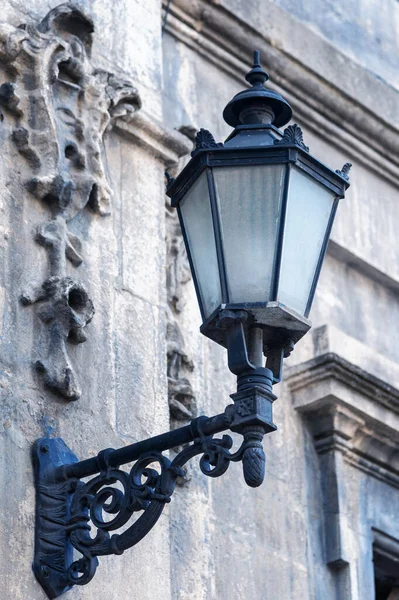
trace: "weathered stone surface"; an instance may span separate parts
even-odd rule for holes
[[[131,597],[161,600],[218,600],[222,598],[264,600],[373,600],[373,547],[377,531],[396,540],[398,491],[392,478],[397,458],[386,458],[397,434],[397,414],[388,405],[399,385],[399,351],[395,336],[399,326],[397,215],[399,127],[394,23],[398,7],[367,2],[273,1],[173,0],[162,40],[162,2],[83,0],[76,4],[88,16],[76,46],[65,23],[48,20],[34,30],[59,0],[3,1],[0,52],[0,292],[0,553],[0,596],[6,600],[46,600],[32,573],[34,497],[30,457],[31,443],[41,435],[62,436],[80,459],[164,431],[196,414],[221,413],[235,388],[234,377],[228,372],[225,351],[199,335],[200,317],[175,216],[165,211],[164,169],[177,173],[192,148],[192,130],[210,129],[218,142],[230,133],[220,116],[224,105],[241,87],[254,45],[259,46],[274,87],[289,98],[309,149],[336,170],[350,160],[352,188],[340,208],[311,317],[315,327],[297,346],[287,365],[297,370],[297,389],[293,377],[275,390],[274,420],[279,429],[265,439],[266,482],[256,491],[245,486],[240,465],[233,465],[219,481],[203,477],[195,460],[156,527],[136,548],[118,557],[104,557],[92,583],[65,596],[82,600],[124,600]],[[68,403],[45,387],[32,365],[57,355],[48,345],[46,318],[80,341],[80,330],[65,303],[69,278],[84,290],[96,309],[84,344],[66,343],[62,360],[70,362],[82,392],[79,402]],[[47,57],[32,56],[32,38],[42,50],[49,42],[83,63],[83,71],[69,57],[61,70],[67,79],[85,74],[87,95],[66,94],[67,83],[52,79]],[[144,105],[137,114],[124,114],[123,81],[133,82]],[[84,141],[72,134],[60,107],[77,110],[88,127]],[[55,296],[62,307],[60,322],[43,309]],[[58,189],[57,219],[44,198]],[[95,214],[109,199],[112,191],[111,214],[104,219]],[[91,316],[90,303],[83,302],[82,326]],[[93,185],[104,191],[86,208]],[[322,356],[329,354],[340,357],[324,370]],[[26,302],[38,301],[31,310],[20,303],[23,292]],[[65,192],[70,182],[77,182],[76,193]],[[51,288],[49,277],[58,277],[59,288]],[[136,91],[129,105],[137,108]],[[337,441],[344,439],[345,454]]]
[[[102,144],[104,132],[112,123],[112,118],[134,111],[141,106],[137,90],[109,73],[94,69],[90,62],[93,22],[73,4],[63,4],[53,9],[39,24],[15,28],[6,23],[0,26],[0,55],[2,59],[2,79],[11,78],[0,86],[0,101],[11,139],[19,154],[27,161],[26,178],[21,178],[22,187],[48,208],[50,220],[37,228],[36,241],[48,251],[49,274],[44,282],[28,282],[21,298],[24,305],[39,303],[37,314],[48,333],[47,351],[38,347],[38,353],[47,357],[36,361],[36,369],[42,374],[46,387],[70,400],[77,400],[81,394],[81,389],[68,354],[67,342],[78,344],[87,340],[83,330],[94,314],[94,307],[84,286],[67,275],[67,259],[77,268],[82,262],[80,238],[68,231],[68,224],[86,207],[102,215],[108,214],[111,194],[106,178],[102,156]]]
[[[349,7],[350,23],[340,19],[331,25],[334,46],[315,32],[323,10],[309,19],[316,27],[297,21],[298,12],[309,15],[314,2],[303,3],[288,14],[272,2],[217,2],[176,0],[172,7],[164,43],[164,71],[167,81],[164,114],[175,127],[192,126],[211,130],[220,141],[230,133],[220,117],[226,102],[242,88],[241,78],[250,59],[250,51],[258,47],[271,74],[271,85],[290,99],[310,151],[338,170],[349,160],[352,164],[350,193],[340,207],[332,235],[334,244],[326,259],[311,316],[316,329],[301,340],[288,361],[291,365],[304,363],[327,352],[334,352],[368,374],[398,388],[398,355],[394,332],[399,324],[397,313],[397,237],[395,231],[398,176],[391,178],[397,160],[383,149],[374,153],[377,138],[398,145],[397,91],[378,78],[389,70],[387,63],[366,73],[352,53],[374,35],[371,31],[361,33],[349,50],[338,39],[354,18]],[[279,429],[264,440],[266,456],[265,484],[253,493],[238,484],[233,468],[207,490],[194,470],[189,473],[191,479],[171,508],[175,572],[172,576],[173,598],[188,599],[194,588],[199,598],[302,598],[355,600],[374,598],[372,528],[381,526],[383,531],[398,539],[398,532],[391,522],[398,493],[393,480],[381,479],[331,454],[317,454],[312,433],[313,414],[306,418],[293,409],[293,393],[286,383],[278,387],[273,419]],[[216,412],[235,386],[227,373],[224,352],[196,336],[194,321],[200,323],[192,287],[186,284],[187,301],[178,319],[187,349],[194,360],[193,385],[199,375],[207,380],[195,389],[199,411]],[[365,408],[367,420],[352,438],[353,456],[372,456],[386,466],[393,461],[385,432],[385,446],[376,433],[383,424],[397,430],[397,418],[379,404],[372,389],[363,380],[355,390],[354,382],[343,384],[337,371],[324,389],[326,397],[337,395],[355,406],[350,421],[357,423],[360,400],[371,403]],[[303,399],[312,402],[316,393],[316,382],[302,389]],[[389,115],[390,131],[380,128],[381,114]],[[320,408],[319,423],[325,423],[328,415]],[[335,497],[327,477],[337,481]],[[197,546],[197,536],[203,536],[203,547]],[[366,84],[368,78],[379,82],[375,86]],[[195,548],[197,564],[190,559]],[[358,121],[357,133],[351,128]]]
[[[366,0],[358,2],[348,2],[343,5],[332,0],[326,0],[321,11],[318,0],[310,0],[304,3],[299,3],[294,0],[275,0],[261,2],[242,0],[224,1],[228,8],[243,18],[255,24],[258,20],[271,21],[270,28],[274,26],[274,21],[270,19],[270,14],[275,8],[273,4],[278,6],[291,15],[318,32],[332,45],[339,48],[355,61],[359,63],[365,68],[380,74],[383,79],[398,87],[397,74],[398,66],[398,44],[397,40],[399,9],[394,2],[389,5],[390,10],[376,10],[376,6],[371,4]]]
[[[167,353],[168,399],[172,422],[176,427],[196,417],[196,400],[189,377],[194,368],[194,364],[185,351],[185,345],[179,324],[179,316],[184,306],[184,284],[191,280],[191,274],[176,212],[167,203],[165,207],[166,215],[166,249],[167,253],[166,278],[168,310],[167,311]]]
[[[47,243],[50,232],[41,228],[52,220],[51,210],[25,187],[25,182],[35,174],[36,163],[24,154],[23,136],[19,137],[21,152],[12,137],[15,121],[26,118],[18,113],[12,100],[9,111],[1,105],[0,132],[3,159],[0,163],[0,288],[1,308],[0,383],[1,387],[0,432],[2,483],[0,529],[1,555],[7,557],[0,569],[1,595],[6,600],[44,600],[45,596],[32,575],[34,511],[34,496],[29,447],[36,438],[46,434],[64,437],[81,459],[109,446],[118,447],[127,442],[167,430],[169,425],[166,385],[166,364],[164,298],[164,238],[163,163],[147,147],[136,155],[147,168],[142,179],[131,175],[128,164],[134,162],[131,141],[104,129],[110,116],[106,114],[111,102],[117,105],[118,84],[110,96],[106,95],[88,109],[92,120],[104,110],[105,120],[91,125],[97,134],[104,181],[113,193],[111,215],[103,219],[83,207],[88,199],[76,197],[77,211],[64,217],[69,233],[65,243],[72,242],[75,251],[68,249],[66,257],[59,251],[64,276],[77,279],[85,288],[97,310],[85,344],[68,344],[68,355],[82,390],[80,402],[69,404],[44,388],[31,364],[46,357],[36,350],[47,347],[46,333],[39,315],[21,304],[19,298],[33,278],[40,285],[53,274],[52,258]],[[170,598],[168,522],[165,516],[141,549],[149,556],[154,545],[158,548],[152,559],[141,564],[141,554],[128,553],[114,562],[106,558],[90,588],[73,590],[75,598],[126,598],[132,593],[165,599]],[[120,242],[126,229],[139,239],[144,229],[130,213],[121,214],[121,205],[127,207],[132,198],[122,195],[128,189],[135,198],[141,198],[153,216],[149,238],[145,242],[152,251],[136,255],[134,270],[137,278],[130,287],[131,298],[145,296],[148,313],[139,310],[144,330],[124,325],[122,313],[117,310],[130,295],[122,290],[121,271],[124,249]],[[11,34],[21,21],[36,25],[48,12],[48,2],[35,5],[4,5],[2,15]],[[100,33],[101,41],[93,49],[90,68],[121,72],[120,59],[109,51],[106,64],[97,50],[112,47],[111,28]],[[127,7],[138,31],[145,31],[140,18],[156,24],[160,19],[160,6],[142,7],[138,3]],[[135,403],[145,407],[148,417],[144,428],[133,418],[119,432],[116,397],[121,417],[121,406],[133,416]],[[160,38],[151,57],[144,51],[139,53],[143,73],[146,64],[159,75]],[[97,4],[92,12],[96,38],[100,22],[109,22],[109,6]],[[130,389],[126,367],[133,365],[141,369],[143,376],[140,389]],[[132,351],[144,337],[149,325],[153,342],[151,350],[144,345],[140,354]],[[5,61],[0,59],[0,85],[19,75],[11,70],[3,80]],[[53,128],[48,137],[49,148],[64,141]],[[24,85],[28,69],[21,66],[20,92],[33,95]],[[117,354],[118,337],[125,343],[123,362]],[[64,155],[61,150],[53,171],[63,170]],[[81,166],[77,164],[68,173],[84,175]],[[134,72],[122,74],[121,79],[136,81]],[[161,589],[152,575],[154,568],[163,583]],[[119,111],[111,116],[121,123],[124,118]],[[44,93],[51,88],[37,86],[37,94]],[[152,190],[146,186],[146,179],[156,182]],[[146,321],[149,312],[155,316],[151,325]],[[162,394],[164,410],[156,408]],[[156,95],[152,93],[153,105],[160,105]],[[26,31],[17,28],[18,36],[27,36]],[[122,372],[124,386],[117,385]],[[41,238],[39,245],[35,240],[37,230]],[[29,121],[25,129],[36,130]],[[134,271],[130,261],[124,269]],[[127,175],[126,186],[118,184]],[[133,580],[125,575],[129,572],[135,573]],[[125,167],[118,162],[123,154]],[[40,75],[48,77],[44,67]],[[100,80],[100,92],[106,82]],[[167,147],[170,158],[174,151]],[[74,101],[68,96],[65,103]]]

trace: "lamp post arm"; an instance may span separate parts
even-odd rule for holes
[[[245,481],[253,488],[262,484],[265,471],[265,457],[262,445],[263,436],[276,428],[271,420],[271,405],[275,398],[271,390],[262,381],[262,374],[252,383],[244,382],[232,396],[234,403],[227,406],[225,412],[209,418],[201,415],[188,425],[116,450],[104,449],[95,457],[80,461],[60,438],[43,438],[36,441],[33,447],[33,457],[36,493],[36,516],[34,573],[50,599],[56,598],[75,585],[86,585],[94,577],[98,563],[98,556],[122,553],[145,537],[154,526],[175,490],[177,478],[183,475],[182,467],[193,457],[200,456],[199,466],[203,474],[210,477],[219,477],[225,473],[231,462],[242,461]],[[229,434],[215,439],[216,434],[229,429],[243,436],[242,444],[236,452],[230,452],[233,442]],[[173,460],[162,453],[172,448],[178,448]],[[134,462],[129,471],[123,471],[120,466]],[[74,558],[77,550],[81,558]]]
[[[142,455],[149,451],[161,452],[189,443],[200,436],[200,432],[207,436],[216,434],[226,430],[229,426],[229,419],[225,412],[210,418],[203,416],[197,418],[191,421],[189,425],[181,427],[163,434],[156,436],[147,439],[116,450],[112,449],[107,449],[102,451],[96,456],[73,464],[65,465],[57,468],[54,473],[54,477],[56,481],[61,481],[67,479],[76,478],[80,479],[97,473],[103,469],[105,462],[111,467],[117,467],[135,461]]]

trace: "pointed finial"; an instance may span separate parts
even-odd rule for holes
[[[254,52],[254,60],[252,69],[249,71],[245,77],[246,79],[252,86],[263,87],[264,83],[269,79],[268,73],[263,70],[260,63],[260,53],[257,49]]]
[[[223,113],[224,120],[232,127],[236,127],[243,124],[255,124],[264,125],[269,123],[276,127],[280,127],[286,124],[291,118],[292,114],[292,110],[289,104],[278,92],[268,89],[264,84],[269,79],[268,75],[262,68],[260,62],[260,54],[257,49],[254,53],[254,60],[252,69],[246,74],[246,80],[253,86],[243,90],[234,96],[234,97],[226,106]]]

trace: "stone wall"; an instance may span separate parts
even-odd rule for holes
[[[80,458],[88,457],[107,447],[118,447],[169,429],[169,412],[167,403],[164,178],[165,161],[177,161],[179,153],[186,152],[185,140],[164,131],[159,122],[162,108],[161,83],[161,6],[155,2],[127,2],[121,11],[111,8],[108,2],[79,5],[94,25],[92,56],[88,47],[83,77],[94,77],[93,72],[101,69],[92,85],[92,99],[80,97],[74,106],[73,89],[64,97],[54,89],[50,63],[40,50],[36,59],[34,45],[45,45],[51,36],[69,37],[64,25],[57,25],[42,37],[31,30],[14,30],[21,22],[35,27],[58,2],[3,3],[1,33],[0,84],[12,83],[20,100],[14,107],[1,100],[1,273],[2,325],[1,350],[1,490],[0,544],[3,560],[0,569],[1,597],[8,600],[34,600],[46,598],[32,572],[35,503],[30,453],[33,440],[47,434],[62,437]],[[98,574],[88,588],[76,588],[70,594],[75,598],[127,598],[133,593],[139,597],[170,598],[169,569],[169,527],[166,515],[136,554],[129,553],[115,561],[104,557]],[[67,331],[55,335],[53,328],[60,321],[60,328],[69,326],[69,316],[63,321],[71,301],[67,291],[58,290],[57,303],[49,294],[42,299],[36,289],[51,277],[70,278],[85,288],[96,313],[84,329],[85,343],[72,343]],[[68,202],[72,211],[58,210],[56,187],[39,194],[29,180],[50,182],[59,171],[65,187],[76,176],[82,185]],[[112,89],[104,89],[103,79],[114,76],[132,92],[130,107],[111,101]],[[103,164],[104,195],[109,195],[109,207],[90,200],[90,186],[95,184],[100,160]],[[32,49],[23,47],[20,64],[15,65],[13,50],[24,36],[32,40]],[[56,214],[62,231],[46,231],[47,241],[40,231]],[[66,228],[80,259],[71,260],[72,250],[64,256]],[[26,129],[30,144],[15,144],[15,130]],[[63,140],[75,149],[73,157],[63,159]],[[83,122],[83,140],[76,137],[78,119]],[[142,102],[144,108],[132,126],[131,119]],[[83,163],[76,169],[68,164],[75,158]],[[115,81],[114,91],[118,94],[124,85]],[[95,119],[92,131],[86,128],[89,119]],[[42,370],[34,367],[39,360],[44,364]],[[35,68],[35,60],[44,60]]]
[[[176,128],[207,127],[220,141],[230,132],[220,117],[224,106],[240,88],[254,48],[260,49],[263,66],[271,73],[271,85],[289,99],[310,151],[331,166],[352,162],[351,188],[339,208],[311,317],[314,327],[286,362],[285,375],[274,410],[278,431],[266,437],[267,478],[261,489],[252,491],[237,483],[238,472],[233,468],[220,480],[207,484],[196,471],[171,507],[173,543],[172,589],[176,598],[248,598],[282,600],[297,598],[351,600],[374,599],[373,540],[379,530],[398,541],[396,513],[398,438],[398,359],[393,338],[397,320],[396,233],[397,187],[398,97],[394,54],[386,49],[395,44],[394,25],[395,3],[385,7],[369,27],[365,27],[366,14],[344,4],[271,2],[189,2],[178,0],[172,3],[164,38],[165,120]],[[194,386],[199,375],[200,393],[195,390],[199,411],[218,412],[234,385],[226,370],[224,352],[194,335],[198,316],[191,284],[182,287],[190,298],[179,316],[180,327],[195,368],[190,378]],[[384,18],[390,22],[378,51],[378,30]],[[197,360],[199,342],[204,362]],[[328,19],[333,10],[337,18]]]
[[[240,88],[256,47],[275,87],[289,100],[311,151],[334,169],[352,161],[352,187],[339,209],[311,316],[314,326],[288,359],[273,418],[279,430],[265,438],[267,470],[265,485],[255,490],[245,486],[240,465],[232,465],[224,476],[214,480],[204,477],[193,460],[158,524],[141,543],[121,556],[101,557],[96,576],[87,586],[76,587],[64,597],[78,599],[233,600],[372,600],[374,596],[373,545],[398,544],[399,434],[399,356],[395,336],[399,323],[399,246],[396,239],[399,126],[395,18],[398,4],[393,1],[356,13],[355,3],[307,1],[172,0],[163,37],[160,33],[165,6],[158,0],[81,1],[77,4],[89,23],[80,35],[86,56],[81,76],[90,78],[90,92],[76,101],[53,77],[52,64],[37,48],[56,36],[71,43],[65,23],[41,26],[42,38],[33,30],[59,2],[3,0],[0,29],[0,183],[0,299],[3,316],[0,327],[0,445],[1,480],[0,493],[0,596],[6,600],[45,600],[45,595],[31,572],[34,540],[34,494],[30,450],[36,437],[60,435],[81,460],[105,448],[122,446],[182,425],[195,415],[221,413],[236,385],[223,350],[199,335],[200,316],[176,219],[164,197],[164,169],[177,174],[189,156],[195,131],[204,126],[220,141],[230,133],[221,116],[224,106]],[[75,138],[67,109],[85,123],[85,136]],[[83,321],[71,324],[68,309],[75,300]],[[67,64],[64,76],[73,83],[78,71]],[[78,191],[68,196],[69,181],[79,180]]]

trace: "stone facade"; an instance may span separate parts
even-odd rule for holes
[[[161,600],[374,600],[375,581],[389,575],[391,588],[399,585],[399,352],[394,333],[399,328],[399,245],[397,241],[399,153],[398,2],[389,0],[382,3],[309,0],[177,0],[83,1],[57,8],[61,2],[3,0],[0,28],[0,265],[1,340],[0,351],[0,552],[0,597],[6,600],[46,600],[32,572],[35,502],[30,452],[33,441],[41,436],[62,437],[81,460],[109,447],[116,448],[180,426],[196,415],[221,413],[235,389],[235,380],[227,368],[225,351],[199,335],[200,316],[176,217],[165,198],[164,168],[175,175],[188,160],[196,130],[206,127],[221,141],[230,133],[221,116],[225,104],[240,90],[254,49],[258,48],[272,84],[291,104],[311,152],[335,169],[352,162],[351,189],[339,208],[312,312],[313,327],[286,362],[273,417],[279,431],[265,437],[266,481],[260,489],[248,489],[236,464],[221,479],[204,478],[195,461],[189,463],[171,502],[152,531],[137,546],[120,556],[102,557],[95,578],[86,586],[72,588],[65,598],[88,600],[122,600],[132,597]]]

